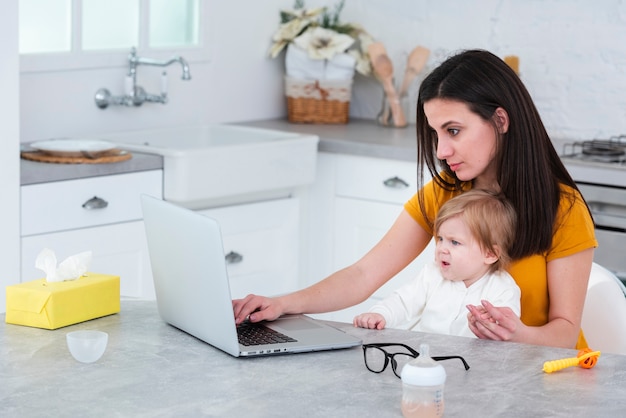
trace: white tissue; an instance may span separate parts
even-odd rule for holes
[[[290,43],[287,48],[285,60],[286,73],[288,77],[301,80],[318,80],[323,79],[325,71],[325,60],[310,59],[306,51]]]
[[[35,267],[46,272],[46,280],[49,282],[59,282],[69,280],[74,280],[79,278],[87,272],[92,259],[92,251],[82,252],[67,258],[57,266],[57,259],[54,251],[44,248],[38,255],[35,262]]]
[[[299,80],[350,80],[354,77],[354,73],[356,65],[356,59],[348,53],[342,53],[334,55],[330,60],[318,59],[311,59],[308,55],[306,51],[290,43],[287,48],[285,59],[286,73],[288,77]]]
[[[356,59],[349,54],[345,53],[337,54],[327,62],[325,70],[325,79],[330,80],[350,80],[354,77],[354,73],[356,65]]]

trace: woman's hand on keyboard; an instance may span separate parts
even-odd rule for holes
[[[258,322],[264,320],[275,320],[284,313],[277,298],[271,298],[250,294],[242,299],[234,299],[232,302],[236,325],[239,324],[248,319],[252,322]]]

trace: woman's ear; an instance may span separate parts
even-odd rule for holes
[[[493,116],[495,120],[496,125],[500,134],[508,133],[509,123],[509,119],[508,112],[504,109],[502,107],[498,107],[495,111]]]

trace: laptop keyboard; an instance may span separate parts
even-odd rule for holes
[[[237,327],[238,337],[239,343],[246,346],[269,344],[275,344],[289,342],[297,342],[297,340],[258,323],[244,322]]]

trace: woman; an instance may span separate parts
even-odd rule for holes
[[[586,346],[579,327],[596,242],[592,217],[576,186],[558,157],[529,94],[516,74],[500,59],[487,51],[470,50],[451,57],[432,72],[421,84],[417,107],[418,173],[426,166],[434,179],[425,185],[420,175],[420,190],[405,206],[395,223],[378,244],[356,263],[335,273],[313,286],[285,296],[270,298],[253,295],[232,302],[237,323],[249,316],[251,321],[270,320],[287,313],[320,313],[344,308],[362,302],[421,253],[432,237],[432,224],[439,207],[450,198],[474,187],[503,193],[516,209],[518,216],[516,240],[511,249],[512,264],[509,271],[521,289],[521,320],[508,308],[493,306],[485,301],[479,306],[468,306],[469,329],[479,338],[512,341],[570,348]]]

